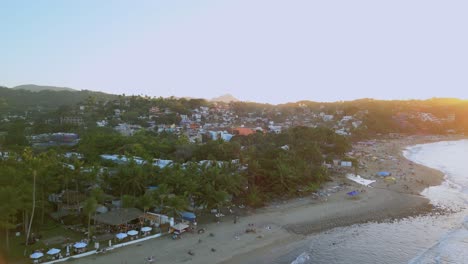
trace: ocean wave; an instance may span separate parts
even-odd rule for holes
[[[307,252],[304,252],[298,256],[291,264],[303,264],[310,263],[311,259],[311,255]]]
[[[468,221],[465,219],[463,226],[449,233],[440,239],[438,243],[421,254],[409,262],[409,264],[421,264],[444,263],[452,263],[456,264],[467,263],[468,259],[468,251],[466,248],[468,241]]]

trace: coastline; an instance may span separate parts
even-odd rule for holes
[[[429,213],[434,209],[427,199],[419,194],[426,187],[438,185],[443,181],[443,173],[409,161],[401,153],[407,146],[440,141],[460,140],[467,137],[455,136],[442,137],[426,136],[414,136],[398,139],[378,140],[374,146],[356,146],[356,151],[369,154],[362,158],[367,168],[357,171],[364,178],[377,180],[372,187],[364,187],[348,180],[341,176],[334,176],[334,181],[329,183],[325,188],[330,188],[340,183],[346,183],[348,188],[332,194],[328,197],[326,202],[321,202],[308,197],[299,198],[269,205],[240,218],[238,223],[234,224],[231,216],[226,216],[220,224],[202,225],[208,232],[202,235],[188,233],[180,240],[173,240],[166,237],[123,248],[102,256],[96,256],[75,260],[76,263],[128,263],[143,262],[145,257],[154,255],[157,263],[180,263],[189,261],[193,263],[263,263],[293,248],[295,244],[301,243],[307,235],[349,225],[371,222],[388,221]],[[389,170],[398,178],[396,184],[388,184],[372,175],[381,170]],[[354,189],[365,189],[358,199],[349,199],[345,193]],[[254,223],[257,233],[248,235],[244,232],[249,223]],[[192,257],[186,253],[190,249],[196,254]],[[215,237],[209,237],[208,233],[213,233]],[[217,250],[214,252],[210,251],[211,247]],[[377,161],[372,159],[378,155]]]

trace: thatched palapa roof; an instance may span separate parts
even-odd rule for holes
[[[136,208],[122,208],[124,209],[120,209],[101,214],[96,215],[94,218],[97,222],[104,224],[111,225],[118,225],[125,224],[133,220],[137,219],[143,215],[142,211]]]

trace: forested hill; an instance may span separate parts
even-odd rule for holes
[[[17,90],[25,90],[33,92],[37,92],[45,90],[56,91],[78,91],[78,90],[66,87],[47,86],[36,85],[32,84],[28,84],[24,85],[21,85],[13,87],[12,89]]]
[[[45,109],[53,109],[63,105],[75,105],[84,101],[91,96],[97,100],[114,100],[119,96],[105,93],[86,90],[79,91],[65,90],[60,91],[42,90],[35,92],[22,89],[12,89],[4,87],[0,87],[0,97],[2,106],[1,107],[11,112],[19,111],[23,111],[30,109],[42,108]]]

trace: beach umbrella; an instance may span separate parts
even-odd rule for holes
[[[74,244],[73,247],[78,248],[76,249],[84,248],[88,245],[87,244],[82,242],[78,242]]]
[[[112,241],[110,239],[108,245],[109,243],[109,247],[112,247]]]
[[[67,244],[66,250],[67,256],[70,252],[69,253],[70,249],[68,245]]]
[[[36,252],[30,255],[31,260],[32,259],[38,259],[42,257],[43,257],[44,254],[40,252]]]
[[[138,231],[135,230],[131,230],[126,233],[131,236],[138,235]]]
[[[115,236],[119,239],[123,239],[127,237],[127,234],[125,233],[119,233]]]
[[[152,228],[150,227],[142,227],[141,230],[143,232],[148,232],[152,230]]]
[[[47,253],[49,255],[54,255],[58,254],[61,250],[56,248],[54,248],[50,249]]]

